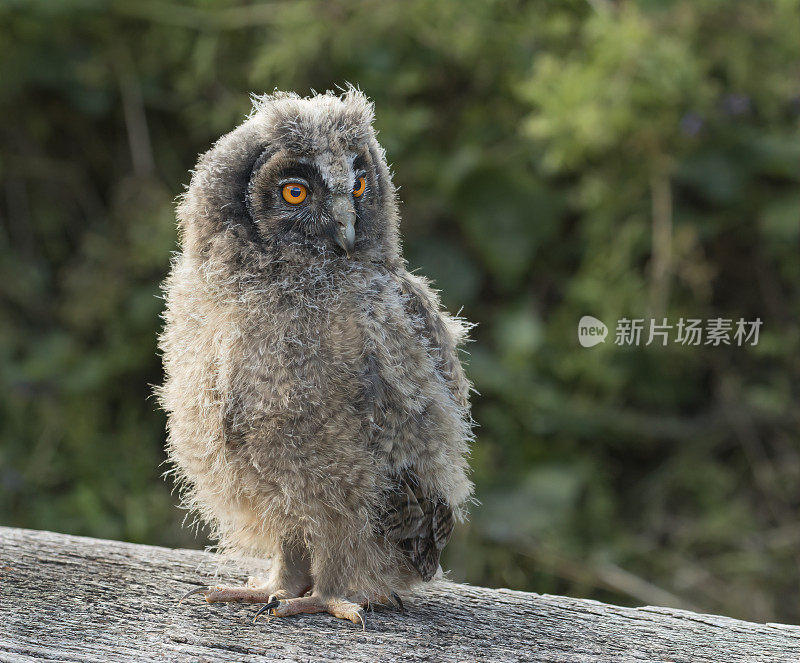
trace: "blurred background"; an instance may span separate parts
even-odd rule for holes
[[[470,525],[459,529],[444,561],[454,578],[477,584],[588,597],[624,604],[663,604],[759,620],[800,622],[800,443],[800,188],[800,2],[794,0],[578,1],[467,0],[235,2],[228,0],[2,0],[0,15],[0,524],[172,546],[202,547],[208,541],[181,527],[183,516],[162,473],[165,419],[149,392],[162,378],[155,340],[160,326],[159,286],[176,245],[174,206],[199,153],[241,121],[250,108],[249,94],[280,88],[306,93],[353,81],[377,102],[377,127],[401,189],[405,250],[411,266],[435,279],[447,307],[478,323],[468,353],[478,437],[472,461],[479,500]],[[615,346],[616,320],[627,318],[718,318],[763,319],[758,346]],[[611,328],[606,343],[586,349],[577,344],[577,320],[589,313]]]

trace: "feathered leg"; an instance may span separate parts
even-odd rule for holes
[[[285,543],[273,557],[269,577],[264,583],[251,577],[245,586],[204,586],[194,589],[183,596],[180,601],[196,594],[202,594],[207,602],[226,602],[275,603],[279,600],[301,597],[311,589],[310,562],[308,552],[302,545]]]

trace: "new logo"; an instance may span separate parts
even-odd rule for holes
[[[608,333],[608,328],[602,321],[592,316],[582,316],[578,324],[578,340],[582,347],[592,347],[600,343],[604,342]]]

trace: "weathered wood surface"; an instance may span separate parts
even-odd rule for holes
[[[179,606],[176,600],[187,590],[212,578],[218,566],[213,556],[201,551],[177,550],[0,527],[0,661],[17,663],[37,661],[190,661],[200,663],[220,661],[432,661],[436,662],[519,661],[630,663],[634,662],[715,663],[800,661],[800,627],[748,623],[728,618],[660,608],[621,608],[592,601],[438,582],[406,601],[406,614],[387,608],[368,613],[366,630],[326,615],[251,621],[257,606],[242,604],[207,604],[197,597]],[[224,574],[224,581],[241,580],[243,575]]]

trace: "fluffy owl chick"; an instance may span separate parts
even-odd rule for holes
[[[270,576],[260,585],[201,588],[207,600],[263,602],[275,616],[324,611],[354,621],[363,621],[361,607],[435,576],[441,552],[471,493],[466,457],[472,434],[467,381],[456,351],[468,325],[440,310],[439,300],[425,280],[408,272],[400,248],[396,194],[383,152],[372,129],[373,106],[361,92],[351,89],[339,97],[331,93],[304,98],[282,92],[258,98],[247,121],[220,139],[199,161],[178,210],[181,246],[166,283],[166,323],[160,342],[167,377],[158,394],[168,416],[168,453],[182,487],[184,502],[208,523],[222,550],[246,557],[271,557]]]

